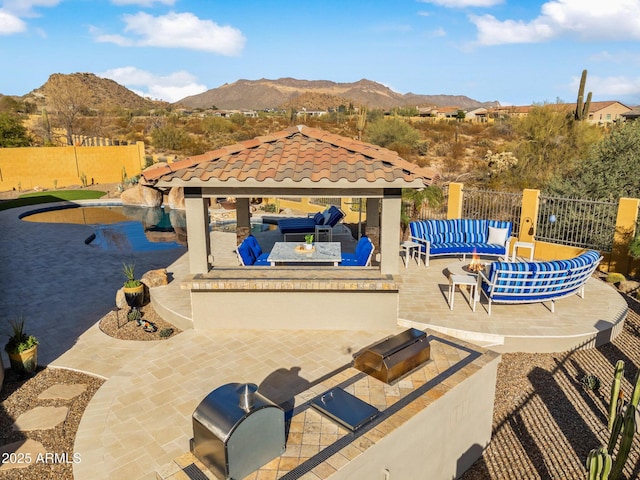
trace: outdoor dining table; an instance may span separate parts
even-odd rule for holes
[[[340,242],[320,242],[314,243],[312,250],[306,250],[303,244],[292,242],[276,242],[273,247],[267,259],[272,266],[285,263],[331,263],[336,267],[341,260],[341,246]]]

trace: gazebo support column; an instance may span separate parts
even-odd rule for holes
[[[209,213],[208,211],[209,201],[208,197],[203,199],[201,189],[197,188],[185,188],[185,203],[188,238],[189,268],[191,274],[206,273],[209,271],[209,257],[211,253],[209,226]]]
[[[236,198],[236,211],[237,229],[236,227],[237,243],[239,244],[247,237],[251,234],[250,221],[250,205],[249,198]]]
[[[381,274],[399,274],[399,264],[398,259],[399,253],[399,249],[401,209],[401,189],[393,190],[386,190],[382,201],[381,218],[381,224],[380,253],[381,257],[380,264]]]

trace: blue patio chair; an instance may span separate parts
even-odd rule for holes
[[[291,234],[314,233],[316,225],[326,225],[333,228],[336,225],[345,217],[345,213],[338,207],[333,205],[323,212],[319,212],[306,218],[302,217],[298,218],[286,218],[278,220],[278,228],[283,235]]]
[[[237,256],[239,261],[242,266],[267,266],[271,263],[267,260],[268,256],[268,253],[263,253],[259,244],[254,236],[251,235],[246,238],[243,241],[236,249]]]
[[[255,236],[249,235],[245,240],[248,244],[255,259],[253,265],[270,265],[270,262],[266,259],[268,259],[269,253],[263,253],[263,252]]]
[[[374,246],[370,239],[366,236],[362,236],[356,246],[354,254],[348,253],[342,254],[341,266],[370,266],[372,255],[374,250]]]

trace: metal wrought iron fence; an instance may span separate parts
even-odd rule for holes
[[[462,217],[473,219],[486,219],[506,221],[511,221],[516,230],[520,224],[522,204],[522,193],[501,192],[489,190],[476,190],[463,188],[463,196]]]
[[[585,248],[590,248],[604,252],[611,252],[615,230],[618,203],[613,202],[545,196],[541,195],[539,199],[539,208],[535,238],[538,240]]]
[[[309,203],[316,205],[327,206],[334,205],[338,207],[342,206],[341,205],[341,198],[333,198],[317,197],[313,197],[309,199]]]

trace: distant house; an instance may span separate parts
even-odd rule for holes
[[[640,106],[635,106],[637,107],[632,107],[630,111],[622,114],[621,115],[625,120],[626,121],[634,121],[640,118]]]
[[[522,117],[527,116],[532,106],[496,106],[488,109],[487,113],[489,117],[494,119],[498,118],[513,117]]]
[[[302,117],[306,116],[311,117],[318,117],[324,115],[328,113],[328,111],[324,110],[309,110],[303,109],[302,111],[298,111],[297,114],[298,117]]]
[[[431,117],[435,117],[437,112],[437,107],[435,106],[417,106],[416,109],[418,113],[417,114],[418,117],[424,117],[422,118]]]
[[[487,122],[488,111],[485,107],[481,107],[465,112],[465,119],[471,121],[482,123]]]
[[[603,101],[601,102],[591,102],[588,118],[587,120],[591,123],[600,124],[609,124],[617,121],[623,119],[622,115],[631,111],[631,108],[617,101]]]
[[[609,124],[623,118],[623,115],[632,109],[618,101],[602,101],[600,102],[591,102],[587,119],[589,123],[601,125],[605,124]],[[488,113],[491,118],[512,117],[522,117],[527,116],[530,110],[536,106],[502,106],[489,109]],[[576,105],[568,103],[558,103],[556,104],[547,104],[555,109],[568,113],[575,111]]]
[[[434,115],[438,118],[456,118],[458,113],[461,109],[460,107],[456,106],[446,106],[444,107],[438,107],[436,111],[436,115]]]

